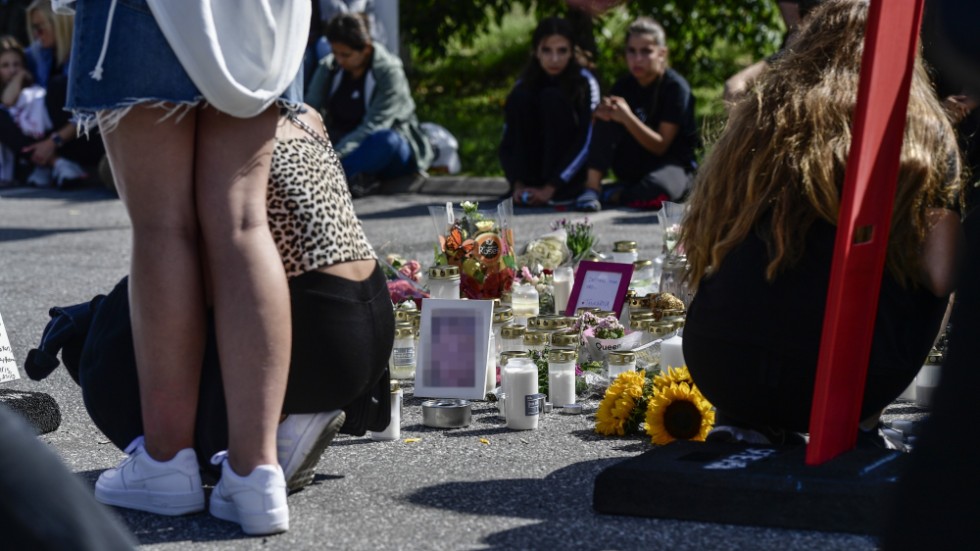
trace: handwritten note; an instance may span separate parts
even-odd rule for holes
[[[623,276],[619,273],[596,271],[588,271],[584,277],[581,288],[575,308],[586,307],[598,307],[604,310],[612,310],[618,295],[619,286]]]
[[[17,366],[5,327],[1,315],[0,318],[0,383],[18,379],[20,378]]]

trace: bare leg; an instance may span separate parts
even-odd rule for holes
[[[238,474],[247,475],[258,465],[277,464],[276,431],[281,412],[287,378],[291,343],[291,323],[287,283],[282,263],[268,227],[265,202],[270,163],[278,114],[275,107],[252,119],[237,119],[208,108],[199,111],[195,173],[198,212],[212,285],[218,341],[229,419],[229,465]]]
[[[146,451],[156,460],[168,460],[182,449],[192,447],[204,342],[204,307],[193,180],[195,113],[189,113],[178,122],[172,118],[159,122],[164,113],[159,109],[139,107],[131,110],[113,131],[103,135],[118,189],[132,221],[133,237],[130,284],[131,314],[140,390]]]

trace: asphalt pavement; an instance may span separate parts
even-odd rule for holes
[[[538,431],[506,430],[493,404],[477,402],[470,427],[450,430],[429,429],[421,424],[420,400],[407,393],[402,415],[402,440],[385,443],[341,435],[323,456],[313,485],[290,497],[291,530],[283,535],[246,539],[237,527],[204,513],[175,519],[125,510],[115,510],[144,546],[162,549],[727,549],[861,550],[877,548],[873,538],[846,534],[598,515],[591,507],[593,480],[603,468],[651,449],[646,438],[604,438],[592,431],[596,400],[587,400],[584,415],[545,414]],[[127,272],[131,239],[126,211],[115,196],[96,188],[65,192],[22,188],[0,190],[0,309],[19,365],[38,342],[51,306],[79,303],[109,290]],[[418,194],[376,195],[354,201],[370,241],[381,254],[392,252],[431,265],[437,232],[427,207],[464,200],[480,200],[483,205],[492,205],[505,189],[497,180],[461,180],[425,185]],[[124,456],[89,422],[77,387],[62,368],[42,382],[19,380],[0,387],[45,392],[57,399],[63,419],[60,429],[40,437],[56,450],[69,469],[92,485],[100,472],[114,465]],[[637,240],[641,258],[651,258],[660,250],[660,230],[654,213],[622,209],[588,215],[600,237],[598,250],[608,252],[616,239]],[[550,208],[518,209],[514,222],[518,244],[547,231],[556,218],[582,216]]]

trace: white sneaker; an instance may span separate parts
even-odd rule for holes
[[[314,476],[314,470],[326,447],[330,444],[345,422],[345,414],[342,409],[312,414],[290,414],[277,428],[277,449],[278,461],[284,472],[287,482],[288,491],[293,492],[310,484]]]
[[[211,493],[210,504],[211,514],[220,519],[238,523],[247,535],[263,535],[283,532],[289,529],[289,513],[286,497],[286,482],[280,465],[259,465],[247,476],[240,476],[231,469],[227,461],[227,452],[218,452],[211,460],[214,465],[222,463],[222,476]]]
[[[145,450],[143,437],[139,436],[125,449],[129,456],[116,467],[105,471],[99,477],[95,486],[95,497],[100,503],[165,515],[180,515],[203,511],[205,502],[198,462],[194,450],[190,448],[181,450],[169,461],[159,462],[150,457]]]
[[[52,177],[59,188],[69,181],[88,177],[88,175],[80,165],[63,157],[60,157],[56,159],[52,168]]]
[[[52,187],[52,171],[51,167],[45,166],[36,166],[27,179],[27,184],[30,185],[41,188]]]

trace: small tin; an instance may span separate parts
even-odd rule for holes
[[[437,400],[428,400],[422,403],[422,410],[423,424],[428,427],[439,428],[456,428],[465,427],[470,424],[472,413],[470,400],[452,399],[439,399]]]
[[[583,408],[582,404],[568,404],[560,407],[560,413],[568,415],[577,415],[583,413]]]

